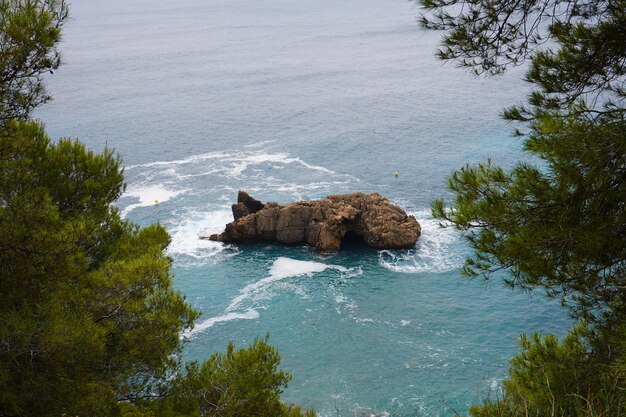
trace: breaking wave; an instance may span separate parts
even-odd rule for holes
[[[439,220],[433,218],[429,210],[422,210],[411,214],[416,217],[422,228],[422,232],[415,247],[409,250],[383,250],[379,252],[379,261],[382,266],[395,272],[408,273],[418,273],[429,272],[440,273],[460,268],[464,258],[464,250],[459,233],[453,227],[441,227]]]

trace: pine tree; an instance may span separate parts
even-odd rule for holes
[[[57,46],[61,39],[61,29],[68,17],[68,7],[64,0],[0,0],[0,125],[12,119],[26,119],[34,108],[50,100],[44,85],[44,75],[57,69],[62,61]]]
[[[121,218],[114,202],[125,189],[120,157],[108,148],[97,154],[75,139],[50,140],[41,123],[28,120],[32,109],[48,100],[43,76],[60,66],[60,55],[56,48],[68,10],[63,0],[0,0],[0,416],[56,416],[72,415],[144,417],[167,416],[222,416],[247,415],[297,417],[303,410],[283,404],[279,397],[291,376],[278,368],[280,355],[265,339],[237,352],[231,344],[226,354],[216,354],[202,364],[182,365],[180,355],[182,347],[181,332],[191,328],[198,314],[172,286],[171,260],[164,252],[171,239],[164,227],[157,224],[142,228]],[[224,392],[217,410],[206,403],[205,392]]]
[[[535,86],[526,105],[513,107],[503,112],[506,119],[527,122],[524,148],[537,162],[519,164],[508,172],[488,161],[477,166],[467,166],[454,173],[448,184],[455,195],[451,208],[446,208],[442,200],[437,200],[433,206],[435,216],[449,221],[465,232],[475,253],[463,269],[468,275],[489,277],[495,271],[503,269],[511,273],[508,284],[526,289],[545,288],[550,295],[560,297],[575,317],[595,322],[608,321],[623,314],[626,295],[626,217],[624,207],[626,203],[626,0],[577,2],[543,1],[520,2],[505,0],[468,2],[461,0],[420,0],[430,15],[421,17],[425,27],[446,30],[440,58],[454,60],[478,73],[499,74],[512,65],[531,59],[526,79]]]
[[[156,225],[141,229],[120,219],[118,210],[111,204],[124,190],[119,158],[109,150],[96,155],[78,141],[62,140],[53,145],[39,124],[32,122],[11,122],[2,132],[0,140],[0,292],[2,299],[0,306],[0,409],[3,415],[53,415],[70,414],[112,415],[117,403],[145,396],[177,365],[176,353],[180,351],[179,332],[191,326],[197,314],[171,286],[170,260],[163,254],[170,237],[162,226]]]
[[[506,171],[490,161],[459,169],[448,181],[454,196],[450,207],[441,199],[433,202],[433,215],[462,230],[474,252],[462,268],[467,276],[492,279],[496,271],[510,287],[545,290],[549,296],[557,297],[580,322],[560,343],[554,335],[521,337],[521,353],[511,360],[510,377],[504,384],[504,397],[470,409],[475,417],[517,416],[626,416],[626,146],[626,2],[622,0],[557,1],[549,0],[514,1],[510,0],[418,0],[426,10],[421,22],[425,27],[445,31],[440,58],[453,60],[477,74],[501,74],[510,66],[529,61],[526,80],[535,86],[526,104],[503,111],[506,119],[522,122],[524,150],[533,158]]]

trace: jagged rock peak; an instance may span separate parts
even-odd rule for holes
[[[321,200],[301,201],[283,205],[272,203],[264,204],[243,191],[239,191],[237,203],[232,206],[234,221],[226,225],[225,231],[218,235],[210,235],[209,240],[235,243],[276,242],[287,244],[307,244],[322,250],[340,250],[342,240],[347,234],[362,239],[368,246],[379,249],[406,248],[413,247],[421,233],[421,227],[415,218],[377,193],[368,194],[356,193],[329,196]]]
[[[261,210],[265,205],[260,201],[255,199],[248,194],[244,191],[240,190],[238,193],[237,204],[233,204],[231,208],[233,213],[234,219],[236,220],[249,214],[255,213]]]

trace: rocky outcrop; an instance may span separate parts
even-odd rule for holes
[[[321,250],[340,250],[342,240],[348,236],[362,239],[368,246],[379,249],[408,248],[414,246],[421,232],[421,227],[413,216],[407,215],[404,210],[390,203],[387,199],[376,193],[369,194],[357,193],[330,196],[324,199],[291,203],[283,206],[276,203],[263,204],[243,191],[239,191],[237,203],[232,206],[234,221],[226,225],[225,231],[218,235],[212,235],[208,238],[215,241],[248,243],[257,242],[277,242],[287,244],[298,244],[305,243]]]
[[[260,201],[255,199],[245,192],[243,191],[239,191],[238,196],[238,200],[237,204],[232,204],[232,210],[235,221],[236,220],[249,214],[255,213],[261,210],[265,205]]]

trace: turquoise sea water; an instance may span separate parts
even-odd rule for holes
[[[175,284],[203,314],[185,346],[185,358],[198,360],[224,349],[229,339],[241,346],[268,332],[294,378],[283,398],[317,410],[321,416],[362,416],[371,413],[398,416],[452,416],[489,393],[497,395],[520,333],[537,331],[563,333],[571,324],[554,302],[505,289],[497,280],[488,286],[462,278],[457,271],[469,250],[454,230],[441,228],[429,215],[429,201],[446,194],[445,179],[456,167],[490,157],[507,167],[525,155],[498,114],[503,107],[522,101],[527,93],[517,70],[502,79],[478,79],[433,58],[439,34],[421,31],[416,25],[417,8],[403,0],[266,0],[97,1],[83,0],[72,5],[73,20],[66,27],[63,49],[66,63],[48,82],[55,100],[38,112],[53,137],[77,137],[98,151],[108,144],[124,156],[128,189],[118,205],[126,217],[143,225],[159,220],[173,234],[169,254],[175,261]],[[418,218],[424,233],[412,250],[379,251],[357,246],[339,253],[321,254],[309,248],[272,245],[234,246],[200,240],[199,235],[220,231],[231,218],[230,209],[239,188],[262,200],[284,202],[355,191],[382,193]]]

